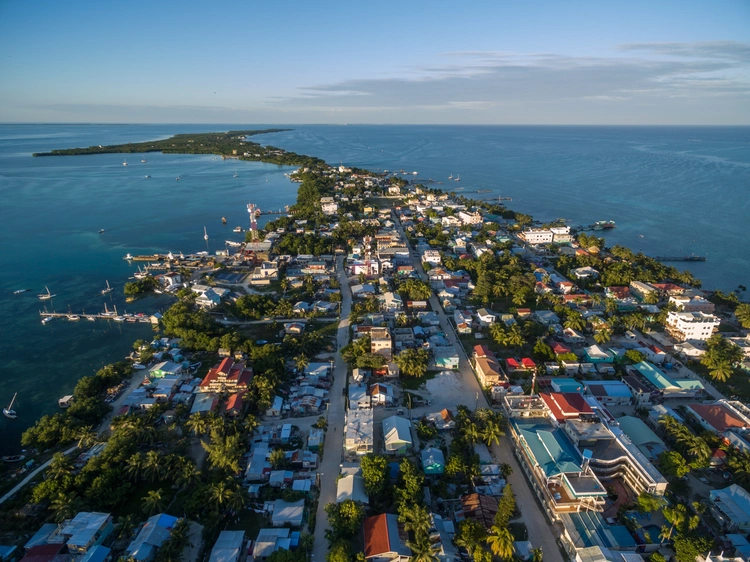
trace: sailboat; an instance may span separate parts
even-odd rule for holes
[[[206,230],[206,228],[204,225],[204,240],[207,241],[208,241],[209,237]]]
[[[56,296],[55,294],[51,294],[47,286],[45,286],[46,293],[42,293],[38,295],[39,300],[49,300]]]
[[[114,314],[113,320],[117,322],[124,322],[126,317],[118,315],[117,310],[115,305],[114,308]]]
[[[145,158],[145,157],[141,159],[142,164],[143,163],[146,163],[147,161]]]
[[[113,291],[113,290],[110,286],[107,279],[106,284],[107,285],[105,289],[101,290],[101,294],[104,295],[105,295]]]
[[[73,314],[71,309],[69,305],[69,312],[67,316],[68,320],[71,321],[78,321],[80,320],[80,316],[76,314]]]
[[[122,165],[124,166],[128,166],[128,164],[126,160],[124,160]]]
[[[16,419],[17,417],[17,413],[12,409],[13,407],[14,402],[17,396],[17,393],[15,393],[13,398],[10,404],[7,408],[3,408],[3,414],[8,418],[12,419]]]
[[[459,173],[454,181],[459,182],[460,182],[460,175]]]
[[[453,178],[452,172],[448,177],[449,180],[452,180]]]
[[[238,176],[238,174],[236,170],[235,169],[234,176],[232,177],[237,178]]]

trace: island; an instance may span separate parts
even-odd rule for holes
[[[238,559],[252,539],[254,557],[272,562],[349,562],[372,558],[490,562],[494,558],[562,562],[561,547],[571,560],[647,545],[651,562],[664,562],[659,543],[670,546],[679,562],[691,562],[710,551],[716,538],[746,518],[726,505],[750,500],[749,382],[750,306],[733,294],[704,290],[691,274],[559,223],[544,223],[495,203],[471,199],[388,174],[341,166],[275,149],[248,148],[244,132],[227,133],[226,145],[193,146],[202,135],[178,135],[184,151],[300,162],[291,179],[301,184],[290,213],[248,233],[246,242],[219,256],[205,256],[192,269],[177,261],[131,292],[158,285],[176,300],[158,321],[153,341],[136,341],[130,358],[79,380],[69,409],[43,418],[23,435],[22,446],[35,450],[45,476],[26,492],[18,485],[0,500],[0,518],[11,533],[45,535],[41,522],[55,520],[44,541],[77,549],[64,529],[93,528],[116,557],[140,559],[142,544],[158,535],[154,560]],[[24,475],[5,467],[1,494]],[[652,512],[664,525],[649,524]],[[35,513],[31,521],[15,513]]]

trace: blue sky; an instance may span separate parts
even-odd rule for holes
[[[69,2],[0,0],[0,122],[346,123],[585,124],[750,124],[750,5],[749,1],[531,1],[525,2],[359,1],[241,2]]]

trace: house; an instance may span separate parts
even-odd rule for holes
[[[272,467],[268,460],[269,454],[269,444],[266,442],[259,442],[253,446],[245,473],[245,479],[249,482],[256,482],[268,480]]]
[[[172,530],[179,520],[177,517],[161,513],[163,514],[157,514],[149,518],[141,529],[136,537],[126,548],[126,556],[134,559],[140,562],[150,562],[155,556],[156,550],[165,542],[169,539]]]
[[[643,282],[639,281],[631,281],[629,286],[631,294],[632,294],[642,301],[649,297],[650,295],[654,295],[658,297],[659,291],[654,287],[648,283]]]
[[[551,326],[556,324],[560,324],[560,319],[554,312],[547,310],[537,310],[534,314],[535,319],[540,323],[546,326]]]
[[[494,322],[496,317],[495,314],[489,311],[484,308],[477,309],[477,316],[480,326],[485,327],[489,326]]]
[[[455,428],[455,420],[452,412],[447,409],[444,409],[438,412],[427,414],[426,418],[434,424],[439,431],[449,430]]]
[[[325,439],[325,430],[316,428],[311,428],[307,438],[307,448],[311,451],[318,452]]]
[[[369,504],[369,497],[366,491],[363,477],[359,474],[348,474],[338,479],[337,484],[337,492],[336,503],[340,503],[347,500],[352,500],[367,505]]]
[[[422,255],[422,263],[429,263],[433,265],[441,265],[441,256],[439,250],[425,250]]]
[[[508,379],[499,363],[494,359],[487,357],[475,357],[475,371],[480,383],[483,387],[499,385],[508,382]]]
[[[487,358],[491,359],[496,360],[496,356],[487,346],[483,345],[474,345],[473,352],[474,358]]]
[[[371,408],[371,401],[367,391],[367,386],[364,384],[354,384],[350,383],[348,391],[349,407],[351,409]]]
[[[564,328],[562,335],[563,340],[566,344],[573,345],[577,346],[584,345],[586,341],[585,337],[579,332],[572,328]]]
[[[255,542],[253,550],[253,558],[262,560],[268,558],[274,552],[278,550],[291,550],[290,528],[265,528],[260,530]]]
[[[411,551],[406,545],[408,534],[398,522],[398,516],[394,514],[382,514],[365,518],[363,523],[365,559],[375,562],[409,562],[411,558]]]
[[[230,290],[217,287],[212,287],[198,296],[195,301],[195,304],[201,308],[207,309],[211,309],[221,304],[222,299],[228,295]]]
[[[214,545],[210,555],[209,562],[239,562],[240,558],[243,553],[244,543],[244,531],[229,531],[225,530],[220,533],[218,538]]]
[[[273,513],[271,519],[273,527],[280,527],[287,526],[298,527],[302,525],[303,521],[305,500],[303,499],[293,502],[287,502],[278,498],[273,504]]]
[[[399,311],[403,309],[403,300],[401,296],[397,293],[389,291],[383,294],[379,297],[380,305],[381,310],[385,312],[395,312]]]
[[[338,211],[338,206],[333,197],[322,197],[320,200],[321,205],[321,209],[324,215],[336,215]]]
[[[373,440],[374,434],[373,417],[373,413],[372,409],[363,409],[359,410],[348,410],[346,417],[345,442],[344,446],[347,452],[359,455],[369,454],[373,452]]]
[[[581,394],[576,392],[568,393],[569,392],[561,393],[556,392],[548,393],[544,392],[539,394],[549,413],[550,417],[554,418],[559,423],[563,423],[569,420],[586,419],[592,419],[594,416],[594,411]]]
[[[704,393],[704,389],[703,385],[700,381],[693,379],[673,379],[667,375],[664,371],[653,365],[644,361],[628,367],[628,371],[632,374],[636,373],[642,377],[652,385],[658,393],[665,397],[675,398],[676,397],[686,397],[699,396]]]
[[[394,391],[392,385],[385,383],[379,383],[372,385],[367,393],[372,405],[374,406],[379,405],[388,406],[393,404],[394,400]]]
[[[456,349],[452,346],[432,347],[432,355],[433,359],[432,363],[435,368],[439,369],[458,370],[459,366],[459,357]]]
[[[73,558],[68,554],[61,554],[61,552],[64,548],[64,543],[55,543],[49,544],[45,543],[33,546],[27,551],[24,557],[20,559],[20,562],[68,562]]]
[[[596,364],[599,363],[613,363],[615,359],[614,354],[609,350],[605,350],[600,346],[596,344],[591,346],[584,348],[584,361]]]
[[[246,391],[253,375],[252,369],[247,367],[244,363],[235,363],[234,359],[227,357],[222,360],[220,364],[210,369],[199,386],[199,392],[210,392],[221,393],[223,392],[234,393]]]
[[[110,560],[111,549],[107,547],[100,545],[96,545],[89,550],[84,556],[80,558],[79,562],[106,562]]]
[[[374,354],[381,355],[385,357],[388,362],[392,359],[392,340],[390,332],[387,328],[373,328],[370,333],[371,339],[371,347],[370,352]]]
[[[665,329],[667,334],[679,342],[690,340],[700,340],[704,341],[709,339],[713,333],[717,331],[720,323],[720,319],[712,314],[708,314],[701,312],[678,312],[670,311],[667,315]]]
[[[652,390],[648,387],[636,377],[632,375],[627,375],[622,377],[622,381],[630,390],[634,398],[635,404],[637,406],[648,404],[650,404],[653,396]]]
[[[677,311],[686,312],[701,312],[707,314],[713,314],[715,310],[715,304],[700,296],[686,296],[680,295],[678,296],[671,296],[669,299],[669,303],[674,305]]]
[[[427,447],[422,451],[421,456],[422,466],[424,473],[428,475],[438,474],[443,474],[445,467],[445,459],[442,450],[432,447]]]
[[[750,429],[750,419],[733,402],[725,400],[720,400],[712,404],[687,404],[685,407],[688,413],[694,417],[704,429],[720,434],[732,429],[737,430],[745,430]]]
[[[633,400],[633,396],[628,386],[623,381],[605,380],[600,381],[584,381],[585,395],[594,396],[600,403],[610,405],[624,405],[631,404]]]
[[[575,276],[577,280],[586,279],[595,279],[599,277],[599,272],[595,269],[589,266],[578,268],[570,270],[570,273]]]
[[[281,396],[275,396],[274,401],[272,405],[266,412],[266,416],[271,417],[280,417],[282,409],[284,400]]]
[[[461,514],[464,519],[472,519],[476,521],[486,529],[489,530],[494,524],[494,519],[498,509],[498,502],[496,498],[478,493],[472,493],[460,497],[461,509]]]
[[[196,394],[190,411],[190,415],[197,413],[206,413],[215,411],[218,405],[218,398],[216,395],[205,393],[199,393],[201,394]]]
[[[365,298],[369,296],[374,296],[376,292],[374,285],[370,284],[356,284],[351,287],[352,294],[354,298]]]
[[[743,488],[736,483],[724,489],[710,491],[710,507],[711,511],[724,530],[746,533],[750,530],[750,494]]]
[[[478,225],[482,224],[483,220],[481,213],[468,213],[464,211],[460,211],[457,214],[458,217],[464,225]]]
[[[85,554],[91,548],[104,542],[113,531],[113,518],[109,513],[91,512],[79,512],[74,518],[64,521],[52,535],[48,538],[46,542],[64,542],[72,554]]]
[[[531,245],[548,244],[552,243],[554,239],[554,235],[552,231],[544,229],[530,229],[520,233],[519,238],[527,243]]]
[[[667,451],[666,445],[647,425],[644,421],[639,418],[632,416],[623,416],[618,418],[619,428],[641,452],[645,455],[648,460],[652,462],[656,461],[661,453]]]
[[[229,396],[226,404],[225,411],[226,415],[234,417],[238,416],[242,413],[243,407],[243,402],[242,398],[243,394],[240,393],[236,393]]]
[[[392,416],[382,420],[382,426],[386,453],[391,454],[404,454],[412,447],[411,426],[411,422],[404,418],[397,416]]]
[[[183,373],[182,365],[180,364],[169,361],[164,361],[154,365],[149,369],[148,376],[149,380],[153,380],[157,378],[161,378],[167,376],[177,376]]]

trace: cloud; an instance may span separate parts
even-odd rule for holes
[[[438,63],[403,69],[388,76],[320,84],[300,89],[298,95],[276,100],[271,105],[292,106],[299,110],[361,112],[366,122],[368,113],[386,114],[393,111],[394,119],[406,113],[429,122],[429,113],[437,114],[432,119],[443,119],[449,114],[458,119],[471,119],[475,122],[513,123],[554,122],[583,123],[641,123],[658,122],[668,115],[671,122],[696,122],[696,116],[706,123],[750,123],[750,107],[747,102],[750,89],[750,44],[726,41],[705,43],[640,43],[619,46],[612,57],[576,57],[550,53],[523,53],[500,51],[471,51],[440,53]],[[715,106],[717,97],[724,98],[723,107]]]

